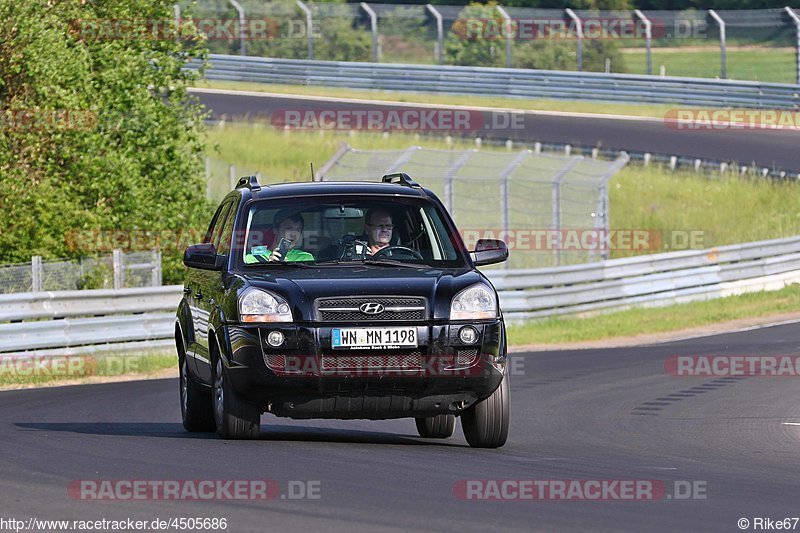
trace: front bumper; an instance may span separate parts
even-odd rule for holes
[[[466,346],[458,340],[458,329],[467,324],[435,323],[416,323],[418,345],[417,349],[336,351],[331,348],[331,329],[345,324],[279,324],[226,326],[231,348],[227,374],[239,394],[265,411],[294,418],[360,418],[377,419],[457,413],[490,395],[501,383],[506,363],[506,347],[502,320],[469,323],[480,333],[475,343]],[[285,341],[279,348],[271,347],[266,341],[268,333],[275,330],[283,332]],[[380,328],[400,325],[381,323]]]

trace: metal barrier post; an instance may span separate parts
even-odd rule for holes
[[[372,42],[373,62],[378,63],[378,40],[377,19],[377,15],[370,7],[366,2],[361,2],[360,5],[363,10],[367,13],[370,18],[371,24]]]
[[[512,63],[512,45],[513,31],[511,18],[502,6],[498,5],[496,7],[498,12],[504,20],[504,24],[506,33],[506,66],[511,69]]]
[[[32,287],[32,292],[42,292],[42,260],[41,256],[32,256],[31,261]]]
[[[245,13],[243,7],[235,0],[229,0],[232,6],[238,11],[239,17],[239,28],[240,50],[240,55],[244,56],[246,55],[245,30]]]
[[[153,287],[162,286],[162,266],[161,261],[162,259],[160,250],[155,249],[151,251],[152,255],[151,284]]]
[[[435,54],[435,58],[439,64],[444,64],[444,45],[443,41],[444,37],[443,28],[443,19],[440,13],[431,4],[427,4],[426,9],[433,15],[436,20],[437,30],[437,49]]]
[[[114,289],[120,289],[124,287],[124,268],[122,255],[122,251],[119,249],[114,249],[112,252],[113,276],[114,285]]]
[[[296,0],[297,5],[304,13],[306,17],[306,26],[308,46],[308,59],[313,61],[314,57],[313,27],[313,20],[311,10],[300,0]]]
[[[642,11],[635,9],[634,14],[644,23],[645,27],[646,53],[647,61],[647,74],[650,75],[652,74],[652,57],[651,53],[652,29],[652,24],[650,20],[646,17]]]
[[[720,33],[721,68],[721,79],[726,79],[726,26],[724,20],[713,10],[709,10],[709,14],[715,21],[718,24]]]
[[[575,13],[572,9],[567,8],[565,11],[567,15],[571,18],[576,25],[577,39],[577,59],[578,71],[583,71],[583,31],[581,21],[579,17]]]
[[[793,21],[795,25],[796,39],[796,74],[797,84],[800,84],[800,17],[789,7],[785,7],[785,10]]]

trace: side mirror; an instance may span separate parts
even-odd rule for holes
[[[198,244],[189,246],[185,251],[183,261],[187,267],[205,270],[221,270],[224,264],[224,256],[217,254],[214,245],[210,243]]]
[[[476,244],[475,250],[469,253],[476,266],[483,266],[502,262],[508,260],[509,252],[506,243],[501,240],[493,239],[479,239]]]

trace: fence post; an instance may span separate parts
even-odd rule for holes
[[[476,149],[470,149],[462,154],[447,170],[444,177],[444,201],[446,210],[455,218],[455,207],[454,198],[455,194],[454,187],[454,180],[457,173],[477,151]]]
[[[715,21],[718,24],[720,33],[721,68],[721,79],[726,79],[726,26],[724,20],[713,10],[709,10],[709,14]]]
[[[31,261],[32,287],[32,292],[42,292],[42,256],[32,256]]]
[[[437,28],[437,38],[438,48],[436,51],[435,58],[439,64],[443,64],[444,60],[443,37],[444,37],[443,30],[443,20],[441,14],[435,9],[433,5],[427,3],[426,8],[433,16],[436,20]]]
[[[502,6],[498,5],[496,7],[498,12],[504,20],[504,22],[506,33],[506,66],[511,69],[512,63],[512,41],[513,35],[511,18]]]
[[[229,0],[232,6],[238,11],[239,17],[239,29],[240,51],[240,56],[246,56],[246,45],[245,32],[246,34],[245,25],[246,24],[245,17],[245,13],[243,7],[235,0]]]
[[[377,15],[370,7],[366,2],[361,2],[360,5],[370,18],[371,26],[372,40],[373,62],[378,63],[378,40],[377,19]]]
[[[507,238],[510,225],[510,211],[509,188],[509,181],[511,176],[516,170],[531,153],[531,150],[522,150],[514,159],[510,164],[506,166],[500,174],[501,188],[501,193],[500,197],[501,203],[500,207],[501,211],[501,220],[502,232]],[[503,263],[504,268],[509,269],[509,261]]]
[[[796,76],[797,84],[800,84],[800,17],[789,7],[785,7],[785,10],[788,14],[794,23],[795,27],[796,53]]]
[[[578,17],[572,9],[567,8],[565,11],[567,15],[571,18],[576,25],[577,39],[577,59],[578,71],[583,71],[583,31],[580,18]]]
[[[153,266],[151,272],[151,284],[154,288],[162,285],[162,266],[161,261],[162,259],[160,250],[155,249],[151,251],[152,255],[152,264]]]
[[[561,231],[561,181],[583,157],[581,156],[574,156],[559,170],[553,178],[551,196],[552,206],[551,204],[552,229],[556,231]],[[561,265],[561,246],[562,236],[555,247],[554,251],[556,255],[556,265]]]
[[[652,57],[651,53],[652,29],[652,25],[651,21],[647,18],[641,10],[635,9],[634,14],[644,23],[645,27],[646,53],[647,61],[647,74],[650,75],[652,74]]]
[[[297,5],[304,13],[306,17],[306,26],[308,46],[308,59],[313,61],[314,57],[313,25],[313,20],[311,10],[300,0],[296,0]]]
[[[119,249],[114,249],[112,252],[113,274],[114,280],[114,289],[120,289],[124,287],[124,267],[122,257],[122,251]]]
[[[179,4],[174,4],[173,7],[174,17],[176,25],[175,32],[176,30],[176,41],[180,42],[181,36],[181,10]]]

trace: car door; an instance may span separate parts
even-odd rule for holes
[[[208,343],[211,319],[218,310],[224,291],[223,282],[224,272],[216,271],[198,271],[198,288],[196,293],[198,314],[203,318],[199,321],[198,336],[198,345],[201,346],[202,356],[198,356],[196,360],[196,368],[198,377],[204,381],[210,382],[212,378],[212,371],[210,357],[210,347]],[[218,254],[225,257],[225,265],[230,252],[234,218],[238,210],[235,201],[231,200],[225,213],[224,217],[220,218],[220,223],[214,228],[213,243]]]
[[[203,300],[205,296],[202,291],[202,285],[207,274],[218,274],[220,272],[208,271],[189,267],[184,290],[192,317],[192,338],[190,342],[192,358],[191,364],[195,375],[202,377],[202,370],[208,363],[208,313],[204,306]],[[231,199],[222,203],[217,210],[203,241],[205,243],[218,243],[228,211],[232,203]]]

